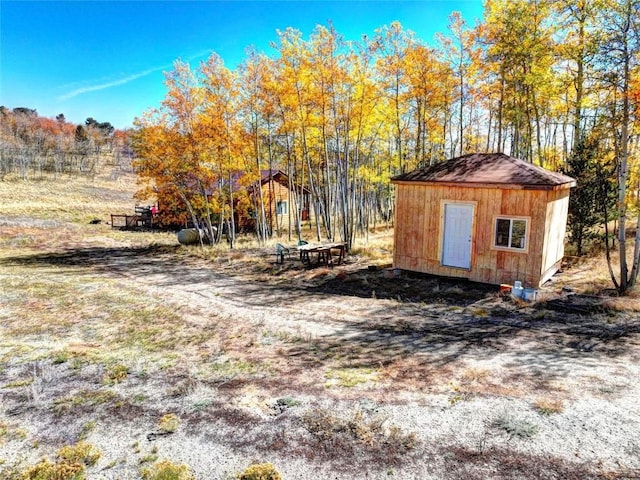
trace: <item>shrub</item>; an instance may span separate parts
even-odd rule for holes
[[[45,459],[22,473],[22,480],[86,480],[84,464],[76,463],[68,463],[64,462],[60,463],[53,463]]]
[[[295,407],[301,405],[301,401],[291,397],[283,397],[276,400],[276,404],[278,407],[289,408]]]
[[[372,417],[366,416],[362,410],[356,410],[349,418],[337,415],[327,409],[310,409],[302,415],[301,419],[305,429],[324,444],[334,447],[342,439],[359,443],[371,451],[378,449],[383,450],[389,454],[393,453],[400,455],[414,449],[420,443],[415,433],[406,433],[393,424],[385,428],[386,417],[378,415]]]
[[[170,433],[174,433],[178,429],[179,425],[179,420],[177,416],[173,413],[164,414],[160,419],[158,423],[158,428],[161,432]]]
[[[69,352],[64,350],[59,350],[61,351],[54,352],[52,356],[53,356],[52,361],[53,364],[61,364],[67,362],[70,358],[71,356]]]
[[[187,465],[181,464],[175,464],[167,460],[162,460],[149,467],[142,470],[141,475],[143,480],[195,480],[194,476]]]
[[[76,463],[83,464],[87,466],[94,466],[101,457],[101,451],[91,444],[81,441],[76,444],[63,447],[58,451],[58,456],[70,463]]]
[[[104,379],[104,383],[109,384],[116,384],[120,383],[126,379],[129,372],[127,366],[120,364],[109,367],[105,375]]]
[[[263,464],[255,464],[250,466],[243,472],[238,476],[239,480],[282,480],[282,476],[271,463],[265,463]]]
[[[511,438],[516,437],[523,438],[523,439],[532,437],[538,432],[539,428],[538,426],[521,419],[519,419],[505,412],[497,417],[492,423],[491,426],[503,430],[509,434]]]

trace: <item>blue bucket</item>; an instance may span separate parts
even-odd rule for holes
[[[528,302],[532,302],[536,301],[538,292],[536,289],[532,288],[525,288],[522,293],[522,299]]]

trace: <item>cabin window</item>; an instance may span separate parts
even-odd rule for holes
[[[276,213],[279,214],[286,214],[287,212],[287,202],[285,201],[278,201],[276,205]]]
[[[526,246],[527,228],[528,221],[526,219],[512,218],[497,218],[495,224],[495,246],[505,248],[521,250],[525,250]]]

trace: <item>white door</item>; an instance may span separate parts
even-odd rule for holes
[[[472,228],[473,222],[474,206],[467,204],[445,203],[444,208],[444,219],[442,245],[442,265],[469,269],[471,265]]]

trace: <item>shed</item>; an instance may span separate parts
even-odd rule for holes
[[[465,279],[492,284],[511,283],[519,279],[526,286],[537,287],[546,281],[558,270],[563,257],[570,188],[577,184],[573,178],[553,172],[501,153],[476,153],[455,158],[448,161],[394,177],[392,181],[396,186],[394,250],[394,268]]]

